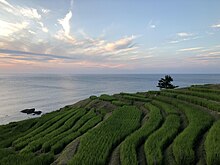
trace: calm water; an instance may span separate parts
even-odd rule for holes
[[[111,94],[115,93],[126,92],[134,92],[152,90],[157,90],[156,86],[159,79],[165,75],[154,74],[154,75],[107,75],[56,75],[52,74],[46,75],[33,75],[27,74],[25,75],[0,75],[0,124],[4,124],[8,123],[12,121],[16,121],[28,118],[33,117],[33,116],[20,113],[20,110],[27,108],[36,108],[36,110],[40,110],[44,113],[56,110],[68,104],[72,104],[91,95],[99,95],[105,93]],[[171,75],[174,79],[174,84],[181,87],[188,86],[194,84],[216,83],[220,83],[220,74],[210,75],[187,75]]]

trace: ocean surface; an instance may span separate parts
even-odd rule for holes
[[[11,74],[10,75],[2,74],[0,77],[0,124],[6,124],[13,121],[17,121],[34,117],[33,115],[27,115],[20,112],[22,110],[28,108],[36,108],[36,110],[40,110],[44,113],[50,112],[58,109],[66,105],[75,103],[92,95],[96,95],[98,96],[104,93],[111,94],[123,92],[133,92],[153,90],[159,90],[156,86],[159,79],[165,75],[157,74],[140,74],[118,75],[72,75],[50,74]],[[195,84],[220,83],[220,74],[171,74],[174,80],[173,84],[182,87],[189,86]]]

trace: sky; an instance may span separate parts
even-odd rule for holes
[[[124,73],[128,74],[141,73],[151,74],[160,73],[220,73],[220,0],[157,0],[68,0],[55,0],[51,1],[39,0],[0,0],[0,73],[70,73],[83,74],[90,73],[113,74]]]

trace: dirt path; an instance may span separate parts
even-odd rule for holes
[[[120,161],[120,145],[118,145],[113,151],[109,160],[109,163],[106,164],[110,165],[120,165],[121,164]]]
[[[137,149],[137,153],[138,165],[146,165],[146,158],[144,148],[144,144],[143,144]]]
[[[76,151],[80,141],[80,137],[79,137],[73,141],[66,146],[64,150],[60,155],[55,162],[52,163],[52,165],[66,165],[71,158],[72,158]]]

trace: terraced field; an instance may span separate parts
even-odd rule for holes
[[[195,85],[190,87],[171,90],[141,92],[133,94],[127,93],[121,93],[110,96],[105,94],[98,97],[92,96],[73,105],[67,106],[51,113],[45,114],[42,117],[11,123],[7,125],[0,126],[0,165],[43,165],[51,164],[55,165],[59,164],[78,165],[151,165],[159,165],[163,164],[178,165],[220,165],[220,85]]]

